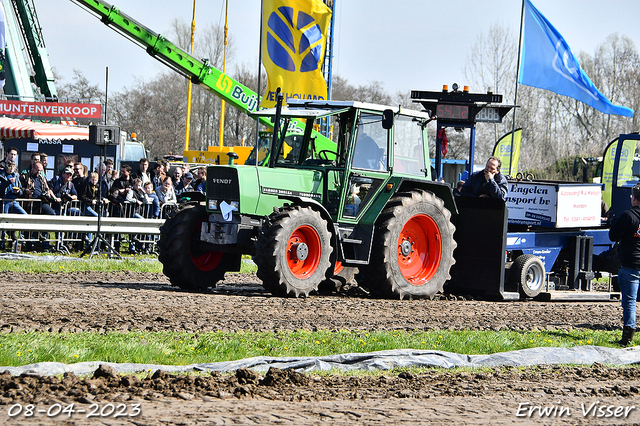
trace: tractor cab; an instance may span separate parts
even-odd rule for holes
[[[377,193],[397,174],[410,179],[431,180],[430,168],[426,166],[428,153],[428,142],[426,125],[431,119],[427,113],[359,102],[331,101],[311,101],[291,100],[286,107],[263,110],[252,114],[259,117],[269,117],[274,121],[278,113],[281,121],[280,129],[288,129],[288,123],[293,119],[306,122],[306,133],[297,137],[288,134],[284,137],[276,133],[271,144],[271,151],[279,154],[269,161],[268,166],[274,168],[314,169],[323,174],[327,189],[323,203],[328,209],[334,220],[352,222],[362,216]],[[333,129],[333,142],[319,141],[311,134],[311,129],[323,119],[329,121],[329,128]]]

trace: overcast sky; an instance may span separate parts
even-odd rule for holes
[[[471,48],[480,33],[486,33],[494,22],[511,28],[516,36],[519,29],[521,0],[335,0],[334,75],[340,75],[354,85],[364,85],[379,80],[389,92],[417,90],[439,90],[443,84],[465,84],[463,68]],[[79,69],[90,82],[105,88],[105,68],[109,67],[109,92],[119,91],[124,87],[132,87],[136,79],[147,81],[166,68],[140,48],[103,24],[96,18],[69,0],[34,0],[51,64],[63,78],[63,82],[71,82],[72,69]],[[640,0],[532,0],[534,4],[561,33],[575,54],[582,51],[592,54],[608,35],[615,32],[630,37],[636,44],[640,43]],[[193,0],[113,0],[112,4],[147,27],[161,34],[166,34],[174,17],[190,24],[193,10]],[[258,65],[260,0],[229,0],[229,31],[236,42],[236,62]],[[196,29],[213,24],[224,25],[224,0],[196,0]],[[227,64],[227,71],[233,70],[233,64]],[[472,91],[482,91],[487,88],[472,88]]]

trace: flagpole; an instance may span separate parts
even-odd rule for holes
[[[189,76],[188,83],[188,92],[186,114],[185,140],[184,147],[184,151],[188,151],[189,149],[190,120],[191,110],[192,88],[192,80]],[[196,4],[196,0],[194,0],[193,5],[193,9],[191,29],[191,45],[190,52],[193,56],[194,44],[194,40],[196,21],[195,23]]]
[[[516,118],[517,102],[518,84],[518,80],[520,68],[521,58],[520,59],[521,51],[523,30],[524,14],[524,10],[525,0],[522,0],[521,17],[519,40],[518,47],[517,64],[517,68],[515,82],[514,104],[513,113],[512,125],[511,140],[510,157],[509,170],[509,175],[511,175],[513,170],[513,159],[514,137]]]
[[[261,0],[260,23],[259,27],[260,31],[260,37],[258,69],[257,87],[256,91],[258,100],[257,98],[256,110],[258,110],[260,105],[261,77],[262,52],[263,22],[264,4],[264,0]],[[259,142],[259,128],[260,124],[259,120],[256,120],[256,130],[255,153],[255,165],[258,166]]]
[[[228,29],[228,0],[226,0],[225,9],[225,15],[224,38],[224,43],[223,66],[223,74],[226,74],[227,43]],[[220,120],[219,143],[219,147],[224,147],[224,136],[225,114],[225,102],[223,98],[221,101]]]

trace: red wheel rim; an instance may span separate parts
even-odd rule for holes
[[[424,214],[420,214],[412,217],[406,222],[399,235],[397,246],[397,258],[400,271],[406,280],[415,285],[422,285],[428,282],[436,274],[442,258],[442,242],[439,228],[432,218]]]
[[[191,241],[197,240],[201,231],[201,224],[205,221],[200,221],[194,228],[192,232],[189,247],[190,256],[194,265],[200,270],[206,272],[210,271],[216,268],[221,261],[223,253],[216,251],[204,251],[198,250],[192,247]]]
[[[320,238],[316,230],[312,227],[308,225],[304,225],[295,229],[289,238],[287,245],[287,263],[291,272],[295,277],[300,279],[307,278],[315,272],[320,262],[321,252],[321,243]],[[306,256],[302,260],[300,257],[300,251],[304,251]]]

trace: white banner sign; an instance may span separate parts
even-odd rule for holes
[[[555,184],[538,183],[510,182],[506,200],[509,216],[509,224],[518,224],[555,226],[556,218],[557,192]]]
[[[530,182],[510,182],[506,201],[509,212],[509,224],[522,224],[538,226],[547,226],[559,228],[584,227],[595,227],[600,226],[601,218],[602,185],[598,184],[565,184]]]
[[[558,191],[557,222],[557,227],[582,227],[599,226],[601,223],[601,211],[602,189],[600,185],[573,185],[571,186],[559,186]]]

